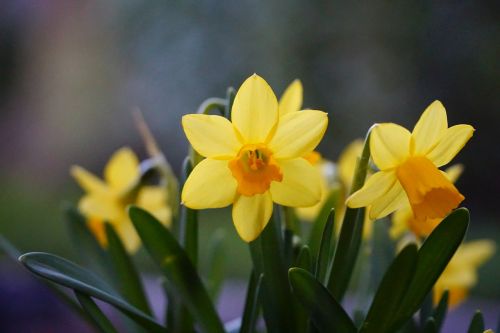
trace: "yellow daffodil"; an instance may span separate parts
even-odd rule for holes
[[[167,205],[167,193],[165,187],[155,186],[146,186],[138,187],[140,174],[138,159],[131,149],[126,147],[120,149],[113,154],[106,166],[104,172],[104,181],[79,166],[74,166],[70,169],[72,175],[86,193],[81,199],[78,206],[82,214],[87,218],[89,227],[101,245],[105,247],[107,243],[104,227],[105,222],[112,224],[129,252],[135,252],[140,245],[140,241],[126,211],[126,207],[130,204],[134,204],[149,211],[165,225],[170,225],[171,210]]]
[[[409,229],[418,237],[427,237],[443,219],[441,218],[428,218],[420,220],[415,219],[411,207],[407,201],[404,205],[392,215],[392,225],[389,232],[392,238],[398,238]],[[463,167],[461,164],[457,164],[450,167],[445,170],[445,173],[448,179],[453,183],[456,181],[463,171]]]
[[[362,188],[347,199],[347,205],[352,208],[371,206],[369,215],[371,219],[379,219],[402,207],[409,202],[415,218],[420,221],[429,218],[443,218],[463,201],[464,197],[453,184],[438,168],[450,162],[472,136],[474,129],[469,125],[456,125],[448,128],[447,117],[445,109],[439,101],[434,101],[424,112],[415,126],[412,133],[400,126],[392,123],[377,124],[372,130],[370,138],[370,147],[372,160],[380,171],[370,177]]]
[[[479,267],[492,256],[495,250],[495,242],[488,240],[478,240],[465,243],[461,245],[437,281],[434,287],[434,302],[437,303],[445,290],[449,290],[449,302],[450,306],[455,306],[462,302],[467,296],[469,289],[477,283],[478,276],[477,271]]]
[[[249,242],[255,239],[265,227],[271,216],[274,202],[291,207],[312,206],[320,200],[321,194],[320,180],[313,166],[302,157],[314,150],[324,134],[328,121],[326,113],[312,110],[294,111],[279,117],[278,102],[274,93],[265,80],[254,74],[244,82],[236,94],[231,112],[232,122],[220,116],[197,114],[187,115],[182,118],[182,123],[186,136],[193,147],[198,153],[206,158],[196,165],[185,184],[182,193],[182,203],[193,209],[218,208],[233,204],[232,216],[237,232],[244,241]]]

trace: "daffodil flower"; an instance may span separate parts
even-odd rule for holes
[[[135,252],[140,244],[140,240],[126,212],[126,207],[130,204],[134,204],[149,211],[160,221],[166,225],[170,225],[171,211],[167,204],[167,190],[161,186],[146,186],[138,187],[140,174],[138,159],[131,149],[124,147],[114,153],[107,164],[104,171],[104,181],[79,166],[74,166],[70,169],[72,175],[86,193],[79,202],[78,207],[80,211],[87,219],[88,226],[103,247],[108,246],[104,226],[105,221],[112,224],[129,252]]]
[[[411,230],[415,236],[422,237],[427,237],[444,218],[428,218],[421,220],[415,219],[408,201],[403,206],[394,213],[392,217],[392,224],[389,231],[391,238],[396,239],[398,238],[408,230]],[[445,173],[448,179],[454,184],[463,171],[463,167],[461,164],[457,164],[450,167],[445,170]]]
[[[449,302],[450,306],[455,306],[462,302],[467,296],[469,289],[473,287],[477,282],[478,276],[477,271],[480,266],[492,256],[495,250],[495,243],[490,240],[476,240],[462,244],[458,249],[437,281],[434,287],[434,303],[437,303],[445,290],[449,290]]]
[[[456,125],[448,128],[447,118],[445,109],[439,101],[434,101],[424,112],[415,126],[412,133],[400,126],[392,123],[376,124],[372,130],[370,138],[370,147],[372,160],[380,171],[371,176],[360,190],[351,195],[347,200],[347,206],[354,208],[362,207],[371,205],[370,212],[370,219],[379,219],[402,207],[409,202],[416,220],[423,220],[427,218],[443,218],[463,201],[464,197],[453,184],[438,168],[450,162],[472,136],[474,129],[469,125]]]
[[[278,102],[275,95],[265,80],[255,74],[244,82],[236,94],[231,112],[232,122],[220,116],[197,114],[186,115],[181,119],[186,136],[193,147],[198,153],[206,158],[197,164],[186,181],[182,193],[182,203],[193,209],[218,208],[233,204],[232,216],[237,232],[244,241],[249,242],[257,238],[268,222],[273,210],[273,202],[289,207],[312,206],[320,200],[321,194],[320,180],[314,168],[303,156],[313,151],[323,136],[328,123],[327,114],[321,111],[307,110],[289,113],[279,118]]]

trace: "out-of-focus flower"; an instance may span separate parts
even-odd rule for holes
[[[140,176],[139,162],[136,156],[130,148],[124,147],[114,153],[105,167],[104,174],[104,181],[79,166],[72,166],[71,174],[86,193],[80,200],[78,206],[79,210],[87,219],[89,228],[103,247],[108,246],[104,226],[105,221],[112,224],[129,252],[135,252],[140,244],[140,240],[126,212],[126,206],[134,204],[149,211],[160,221],[166,225],[170,225],[171,211],[167,204],[167,192],[165,188],[160,186],[139,186]]]
[[[393,214],[392,219],[392,225],[389,232],[392,238],[398,238],[409,229],[418,237],[427,237],[443,219],[441,218],[428,218],[421,220],[415,219],[410,205],[407,203]],[[454,184],[463,171],[463,167],[461,164],[457,164],[450,167],[445,170],[445,173],[448,179]]]
[[[434,287],[434,302],[437,303],[445,290],[449,290],[449,302],[450,306],[455,306],[462,302],[467,297],[469,289],[473,287],[477,282],[478,276],[477,271],[480,266],[492,256],[495,250],[495,243],[490,240],[477,240],[465,243],[461,245],[437,281]]]
[[[474,129],[469,125],[456,125],[448,128],[446,111],[440,101],[434,101],[424,112],[415,126],[412,133],[400,126],[392,123],[377,124],[372,130],[370,138],[370,148],[373,161],[380,171],[371,176],[362,188],[347,199],[347,205],[352,208],[371,206],[369,215],[371,219],[380,219],[409,203],[412,209],[415,219],[422,221],[428,218],[443,218],[463,201],[464,197],[453,184],[438,168],[450,162],[472,136]]]
[[[232,122],[223,117],[199,114],[185,115],[182,120],[183,127],[188,140],[196,151],[206,158],[196,165],[185,183],[182,193],[182,203],[193,209],[218,208],[233,204],[232,213],[233,221],[240,237],[247,242],[254,240],[265,227],[271,216],[274,202],[286,206],[294,207],[311,206],[319,202],[321,195],[321,186],[319,177],[313,166],[302,157],[314,150],[325,133],[328,122],[327,113],[313,110],[293,111],[280,117],[278,103],[274,93],[265,80],[254,74],[243,83],[235,96],[231,116]]]

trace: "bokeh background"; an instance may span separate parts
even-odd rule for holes
[[[411,128],[424,108],[435,99],[441,100],[447,109],[450,124],[468,123],[477,128],[473,138],[455,161],[465,164],[466,169],[458,184],[473,215],[468,239],[485,238],[500,239],[500,149],[500,5],[498,1],[460,1],[452,2],[416,1],[403,2],[385,1],[141,1],[137,0],[109,1],[0,1],[0,232],[24,251],[47,251],[73,258],[72,248],[60,212],[61,201],[76,202],[81,192],[69,175],[69,166],[79,164],[99,174],[111,153],[121,146],[131,146],[144,158],[145,153],[131,115],[132,108],[140,108],[172,165],[178,171],[188,146],[180,126],[181,115],[195,111],[204,99],[211,96],[223,97],[228,86],[238,87],[254,71],[264,77],[279,95],[294,78],[301,78],[305,91],[304,106],[328,111],[331,125],[319,150],[334,161],[343,147],[352,140],[363,136],[372,123],[392,121]],[[55,324],[52,318],[65,311],[54,301],[20,267],[0,259],[0,327],[17,326],[16,332],[37,332],[21,322],[48,326],[47,332],[63,332],[73,325],[71,315]],[[235,234],[226,211],[205,213],[201,227],[201,246],[216,227],[226,228],[228,248],[228,271],[233,279],[246,278],[249,265],[247,249]],[[486,306],[494,315],[487,318],[492,326],[499,311],[500,270],[498,253],[481,271],[480,283],[472,292],[472,301],[462,307]],[[139,253],[138,261],[147,269],[143,254]]]

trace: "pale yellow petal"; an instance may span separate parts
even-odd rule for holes
[[[410,206],[405,206],[396,211],[392,216],[392,222],[391,226],[389,230],[389,234],[392,239],[396,239],[401,237],[404,233],[408,231],[408,221],[413,218],[413,213]]]
[[[274,158],[279,159],[296,158],[301,157],[314,150],[321,140],[326,130],[328,123],[328,119],[327,114],[321,111],[308,110],[298,112],[294,112],[287,114],[281,118],[275,133],[269,143],[269,147],[274,153]]]
[[[126,249],[130,253],[135,253],[138,249],[141,243],[140,238],[137,233],[132,223],[128,217],[124,217],[124,218],[113,225],[117,233]]]
[[[363,140],[359,139],[349,144],[342,152],[339,157],[338,164],[338,169],[339,177],[342,182],[348,191],[351,186],[357,162],[357,160],[361,155],[363,148]]]
[[[219,208],[227,206],[233,202],[236,194],[237,182],[233,177],[228,166],[228,161],[221,160],[203,159],[192,171],[183,187],[182,194],[182,203],[191,209]]]
[[[431,103],[423,113],[414,128],[412,134],[413,153],[417,155],[424,154],[424,155],[432,148],[436,145],[440,137],[441,137],[448,127],[446,111],[441,102],[436,100],[432,104]]]
[[[380,197],[386,194],[397,180],[395,173],[392,171],[380,171],[370,176],[362,188],[354,193],[347,199],[346,203],[349,207],[354,208],[365,207],[371,204]]]
[[[236,200],[233,206],[232,213],[233,222],[240,237],[246,242],[250,242],[254,240],[258,237],[269,221],[271,217],[273,209],[273,202],[270,193],[266,192],[267,193],[250,196],[239,196]]]
[[[280,117],[288,113],[298,111],[301,109],[303,100],[303,88],[300,80],[296,79],[288,86],[280,99],[279,104],[279,113]]]
[[[97,195],[86,195],[80,199],[78,206],[79,209],[82,214],[89,218],[98,218],[108,222],[113,222],[119,220],[125,213],[125,207],[121,205],[118,201],[111,198]]]
[[[432,150],[428,152],[426,156],[438,167],[442,166],[450,162],[463,147],[472,136],[474,131],[473,126],[461,124],[463,125],[456,125],[448,128],[441,138],[440,138],[438,143]]]
[[[320,175],[316,168],[302,158],[280,161],[279,166],[284,178],[281,182],[273,181],[271,184],[270,190],[273,201],[284,206],[297,207],[305,207],[314,205],[320,201],[322,192]]]
[[[448,180],[452,182],[453,183],[455,183],[463,172],[464,168],[463,164],[456,164],[447,168],[444,172]]]
[[[220,116],[199,114],[190,114],[182,117],[182,125],[185,133],[190,143],[197,152],[203,156],[210,158],[229,158],[237,155],[241,145],[237,138],[234,128],[230,121],[225,118]]]
[[[145,186],[140,189],[137,197],[136,204],[137,206],[147,210],[154,216],[163,224],[168,226],[171,222],[171,210],[167,203],[167,191],[165,187],[155,186]]]
[[[408,130],[398,125],[391,123],[384,123],[382,124],[378,124],[372,129],[370,137],[370,148],[373,161],[380,170],[385,170],[393,168],[404,161],[409,155],[411,134]]]
[[[484,240],[476,240],[465,243],[460,246],[452,260],[454,260],[456,264],[461,266],[465,265],[469,265],[475,268],[479,267],[482,264],[486,261],[494,254],[496,246],[494,241],[490,240],[482,239]]]
[[[137,157],[131,149],[125,146],[114,153],[107,164],[104,171],[104,177],[109,186],[118,192],[127,190],[138,181],[139,173],[139,162]]]
[[[389,191],[382,196],[375,200],[371,206],[369,212],[370,219],[374,220],[382,218],[388,215],[398,209],[404,206],[408,203],[408,199],[404,190],[399,182],[395,182]]]
[[[109,191],[105,183],[100,179],[80,166],[71,166],[70,172],[73,177],[78,183],[82,189],[88,193],[93,193],[104,194]]]
[[[233,105],[231,118],[234,125],[242,136],[246,143],[265,143],[269,136],[273,132],[278,121],[278,103],[275,95],[271,88],[264,79],[259,76],[254,74],[245,81],[237,92]]]

